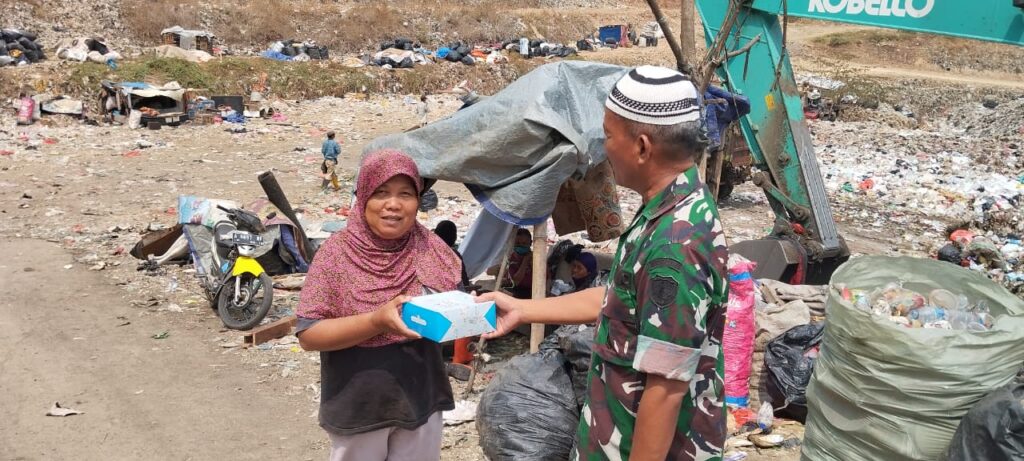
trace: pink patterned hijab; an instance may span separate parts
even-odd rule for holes
[[[356,197],[356,208],[349,218],[347,228],[331,236],[317,252],[305,281],[297,311],[298,316],[309,319],[330,319],[371,312],[400,295],[419,296],[425,286],[440,291],[456,290],[461,275],[460,261],[453,251],[438,237],[419,222],[402,238],[393,240],[380,239],[368,226],[365,220],[367,200],[377,188],[395,176],[404,175],[412,179],[418,193],[422,193],[423,183],[414,161],[403,153],[390,149],[369,154],[363,161],[357,182]],[[397,335],[383,334],[370,339],[359,346],[372,347],[402,342],[405,338]]]

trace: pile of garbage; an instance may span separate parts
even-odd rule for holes
[[[991,137],[995,138],[1006,137],[1019,139],[1024,138],[1024,97],[1004,102],[995,97],[985,97],[981,104],[964,105],[949,117],[949,121],[954,127],[962,129],[969,135],[980,138]]]
[[[558,43],[553,43],[538,39],[523,38],[513,41],[509,41],[502,44],[501,48],[511,53],[517,53],[526,59],[538,57],[551,58],[564,58],[578,54],[579,50],[587,49],[593,50],[595,46],[590,42],[586,40],[582,40],[576,44],[580,48],[565,45]]]
[[[428,64],[432,62],[429,52],[425,53],[421,51],[406,50],[397,48],[389,48],[375,53],[372,58],[366,58],[365,64],[377,66],[388,69],[410,69],[419,64]]]
[[[950,235],[950,241],[938,250],[936,257],[940,260],[965,267],[984,274],[1020,297],[1024,298],[1024,249],[1021,238],[1022,233],[1018,230],[1012,231],[991,231],[977,235],[972,230],[958,229]],[[1020,196],[1013,202],[1017,208],[1012,211],[1019,214]],[[1015,218],[1019,224],[1024,224],[1024,220],[1019,216]]]
[[[498,48],[486,46],[480,47],[475,47],[459,42],[454,42],[440,48],[433,54],[438,59],[442,59],[451,62],[460,62],[466,65],[475,65],[478,63],[494,64],[502,62],[507,62],[507,58],[502,54]]]
[[[880,316],[887,317],[894,323],[909,328],[931,328],[976,331],[988,331],[992,326],[992,318],[985,300],[972,301],[962,294],[957,294],[945,289],[933,289],[926,295],[904,287],[902,282],[893,282],[871,291],[864,289],[853,289],[843,286],[839,288],[844,300],[851,302],[856,308]]]
[[[300,41],[288,39],[271,43],[267,50],[260,55],[266,58],[282,61],[292,61],[303,62],[313,60],[326,60],[330,59],[329,49],[325,46],[319,45],[314,41],[310,40],[304,41]]]
[[[57,51],[57,56],[62,59],[80,62],[89,61],[116,67],[116,62],[122,59],[121,55],[117,52],[112,50],[107,44],[104,38],[100,37],[81,37],[81,38],[62,40],[58,46]]]
[[[38,35],[31,32],[15,29],[0,29],[0,67],[8,65],[16,65],[20,66],[38,62],[46,58],[42,45],[37,42]]]

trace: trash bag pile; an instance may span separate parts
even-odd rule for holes
[[[300,62],[314,60],[326,60],[330,59],[329,49],[325,46],[318,45],[315,41],[300,41],[289,39],[271,43],[267,50],[260,55],[266,58],[282,61],[296,61]]]
[[[508,41],[502,44],[502,49],[512,53],[516,53],[526,58],[545,57],[559,57],[564,58],[578,54],[578,48],[556,43],[550,43],[546,41],[537,39],[519,39],[521,40]],[[594,48],[588,43],[589,49]]]
[[[593,327],[584,325],[567,325],[558,328],[541,343],[539,350],[556,350],[562,353],[568,362],[570,378],[573,385],[573,391],[579,408],[581,409],[586,398],[587,380],[591,362],[592,346],[595,332]]]
[[[0,67],[8,65],[26,65],[46,59],[43,46],[37,42],[38,37],[36,33],[15,29],[0,29]]]
[[[433,55],[438,59],[442,59],[451,62],[460,62],[466,65],[474,65],[480,63],[495,64],[505,62],[508,60],[499,47],[485,46],[474,47],[460,42],[454,42],[439,48]]]
[[[574,445],[579,417],[586,395],[587,378],[590,367],[594,330],[592,326],[567,325],[559,328],[542,342],[537,354],[521,355],[514,358],[496,375],[482,395],[478,408],[477,423],[481,446],[486,456],[493,461],[532,460],[537,461],[562,461],[567,460]]]
[[[494,378],[483,393],[478,407],[477,424],[481,447],[487,458],[493,461],[562,461],[568,459],[574,443],[579,417],[579,410],[576,399],[571,391],[573,384],[566,370],[569,365],[564,355],[557,350],[549,349],[533,354],[514,357]]]
[[[63,41],[58,45],[57,52],[57,56],[62,59],[81,62],[89,61],[104,64],[109,64],[121,60],[121,56],[118,52],[114,51],[106,44],[104,39],[99,37],[69,39]]]
[[[932,289],[924,294],[904,287],[902,282],[890,282],[884,286],[870,291],[862,289],[852,289],[842,285],[839,289],[844,300],[851,303],[858,309],[889,319],[894,323],[909,328],[932,328],[974,331],[988,331],[994,323],[987,304],[984,300],[971,301],[966,296],[943,288]]]

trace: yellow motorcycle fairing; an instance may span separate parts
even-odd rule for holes
[[[258,277],[265,272],[261,265],[252,257],[238,256],[232,270],[232,276],[239,276],[243,274],[248,273],[256,277]]]

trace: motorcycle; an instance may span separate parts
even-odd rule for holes
[[[205,295],[217,312],[226,327],[238,330],[246,330],[257,326],[269,312],[273,302],[273,280],[255,258],[256,248],[264,243],[261,233],[266,231],[259,217],[252,213],[238,208],[225,208],[218,204],[217,208],[226,213],[228,220],[215,223],[213,231],[214,247],[211,274],[198,274]]]

